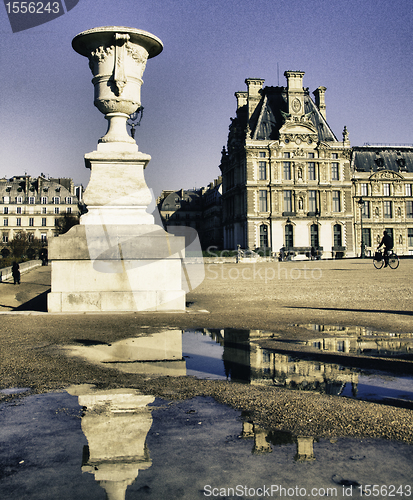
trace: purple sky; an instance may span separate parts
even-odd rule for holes
[[[245,78],[263,78],[268,86],[285,85],[284,70],[305,70],[304,84],[311,92],[321,85],[326,87],[327,120],[339,140],[346,124],[352,145],[371,143],[413,143],[413,35],[413,0],[81,0],[70,12],[44,25],[13,34],[4,7],[0,8],[1,63],[0,84],[1,139],[0,148],[0,178],[26,173],[36,176],[42,173],[57,177],[71,177],[86,187],[90,173],[84,166],[83,155],[94,150],[98,140],[106,131],[106,119],[93,105],[93,87],[87,59],[74,52],[70,43],[75,34],[94,27],[110,25],[129,26],[151,32],[164,42],[164,52],[147,63],[142,90],[143,119],[136,136],[140,150],[153,156],[146,170],[146,180],[157,196],[162,189],[187,189],[204,186],[221,174],[218,167],[222,148],[226,143],[230,118],[235,116],[236,105],[235,92],[246,90]]]

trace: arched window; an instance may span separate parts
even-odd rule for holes
[[[318,248],[319,246],[319,228],[317,224],[312,224],[310,227],[310,238],[311,246],[315,248]]]
[[[268,246],[268,226],[263,224],[263,225],[260,226],[260,247],[263,248],[267,248]]]
[[[335,248],[336,247],[342,246],[342,228],[340,224],[335,224],[333,228],[334,244]]]
[[[287,224],[285,227],[285,247],[292,247],[294,246],[293,241],[293,225],[291,224]]]

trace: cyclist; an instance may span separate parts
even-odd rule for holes
[[[377,249],[378,251],[383,245],[384,247],[384,259],[385,263],[384,267],[388,267],[389,257],[390,253],[393,248],[393,242],[392,237],[388,234],[386,230],[384,230],[383,233],[383,237]]]

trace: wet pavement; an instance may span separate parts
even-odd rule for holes
[[[411,311],[405,297],[411,293],[396,269],[394,289],[385,309],[366,308],[367,299],[388,284],[388,276],[374,274],[370,288],[366,288],[367,263],[313,263],[324,268],[322,281],[310,284],[318,299],[313,305],[304,281],[301,285],[302,304],[297,304],[298,290],[296,280],[280,274],[291,293],[288,310],[284,298],[275,305],[262,295],[262,283],[239,283],[235,289],[223,266],[213,268],[222,274],[221,281],[206,278],[201,287],[188,296],[188,310],[182,314],[91,314],[56,315],[44,313],[49,269],[41,268],[22,277],[21,288],[4,285],[0,292],[3,305],[0,360],[0,500],[96,498],[118,500],[149,498],[286,498],[319,497],[342,498],[397,498],[413,496],[413,428],[412,413],[413,393],[412,332]],[[343,275],[343,290],[329,299],[331,276]],[[342,300],[351,287],[364,286],[362,300],[355,296]],[[279,294],[278,283],[270,283],[269,293]],[[394,302],[394,295],[405,289],[404,299]],[[413,270],[413,262],[403,261],[404,267]]]
[[[109,500],[150,498],[189,499],[212,497],[249,499],[267,496],[277,498],[323,497],[338,498],[360,498],[367,496],[373,484],[383,492],[385,486],[392,497],[411,496],[413,456],[409,445],[385,440],[338,438],[328,440],[312,436],[298,436],[291,433],[262,428],[250,420],[247,412],[238,411],[217,403],[211,398],[200,397],[181,402],[169,401],[141,394],[132,389],[102,390],[83,385],[69,387],[67,391],[38,395],[28,395],[1,406],[0,417],[2,432],[0,488],[2,499],[41,500],[83,498]]]

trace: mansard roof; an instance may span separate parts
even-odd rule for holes
[[[44,196],[55,197],[53,196],[64,197],[72,197],[75,203],[77,203],[77,198],[70,190],[71,179],[47,179],[41,176],[34,178],[28,175],[22,176],[15,176],[9,179],[0,179],[0,199],[3,197],[7,197],[12,200],[17,197],[24,197],[33,196],[37,198]]]
[[[198,210],[201,203],[201,190],[185,190],[181,189],[176,191],[171,192],[161,201],[160,206],[160,210],[168,210],[175,209],[177,204],[182,208],[186,210]]]
[[[354,171],[361,172],[376,172],[382,170],[387,170],[404,173],[405,172],[413,173],[413,147],[389,146],[363,146],[361,147],[353,147],[352,156],[352,167]]]
[[[287,94],[287,88],[283,87],[265,87],[262,92],[262,96],[261,101],[252,115],[249,123],[251,131],[251,138],[255,140],[277,140],[279,137],[279,131],[285,121],[282,113],[288,113]],[[304,113],[309,116],[311,122],[317,131],[319,141],[337,141],[336,137],[309,94],[307,89],[304,96]]]

